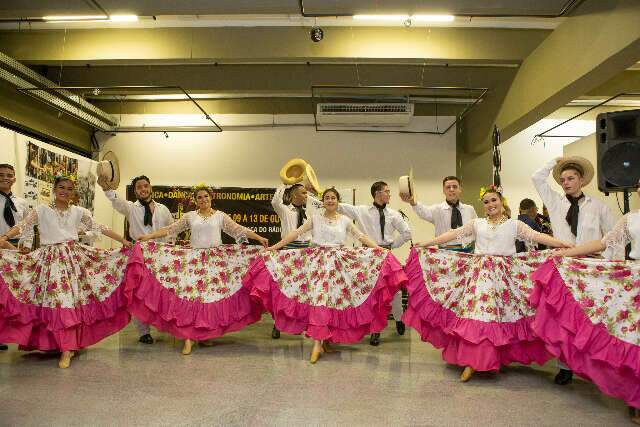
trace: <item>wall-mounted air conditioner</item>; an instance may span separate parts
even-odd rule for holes
[[[414,112],[414,104],[406,103],[319,103],[317,106],[317,112],[316,116],[318,125],[345,126],[388,127],[395,127],[409,125]]]

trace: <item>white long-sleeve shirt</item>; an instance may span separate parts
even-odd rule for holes
[[[378,209],[373,205],[352,205],[344,203],[339,203],[338,212],[356,221],[364,233],[372,239],[379,245],[389,246],[392,248],[398,248],[411,239],[411,231],[409,226],[398,211],[385,207],[384,211],[385,221],[384,236],[382,236],[380,225],[380,215]],[[396,231],[397,235],[393,236]]]
[[[114,209],[125,216],[129,224],[129,233],[132,239],[137,240],[141,235],[148,234],[173,223],[173,218],[168,208],[164,205],[154,201],[155,208],[153,213],[151,226],[144,225],[145,208],[139,201],[133,202],[118,198],[117,193],[113,190],[108,190],[103,193],[111,202]],[[162,242],[167,242],[172,240],[171,236],[155,240]]]
[[[18,212],[11,211],[16,224],[23,220],[25,216],[29,209],[27,201],[21,198],[11,195],[10,197],[14,204]],[[0,195],[0,235],[4,235],[11,228],[6,222],[2,213],[4,209],[5,205],[7,201],[3,195]]]
[[[570,225],[566,222],[566,216],[571,204],[565,195],[554,191],[547,182],[549,176],[557,162],[554,158],[532,175],[532,181],[538,193],[548,210],[554,238],[579,245],[594,240],[599,240],[614,227],[616,220],[610,208],[600,201],[587,195],[579,201],[579,212],[577,232],[577,237],[572,234]]]
[[[298,228],[298,212],[294,206],[290,204],[288,205],[283,202],[283,195],[288,186],[282,184],[277,188],[271,201],[271,203],[275,211],[279,215],[281,226],[281,237],[283,238],[288,234]],[[311,207],[316,207],[321,203],[309,196],[307,204],[307,209]],[[307,232],[299,236],[299,241],[311,241],[311,233]],[[306,214],[307,218],[311,217],[313,213],[306,209]]]
[[[412,208],[419,218],[434,224],[435,228],[435,236],[437,237],[451,229],[451,220],[452,208],[446,201],[442,203],[426,206],[418,202]],[[463,226],[467,224],[477,217],[475,210],[471,205],[465,204],[460,202],[458,208],[461,213]],[[473,242],[473,236],[466,236],[460,240],[462,245],[466,247]]]

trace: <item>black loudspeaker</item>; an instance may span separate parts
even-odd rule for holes
[[[598,187],[600,191],[607,193],[628,190],[637,186],[640,179],[640,110],[628,110],[618,112],[602,113],[597,116],[596,122]]]

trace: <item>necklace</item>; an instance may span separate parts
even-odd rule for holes
[[[322,215],[328,223],[334,223],[336,222],[338,218],[338,214],[336,213],[331,217],[327,216],[326,213]]]
[[[213,215],[215,211],[211,208],[210,207],[206,214],[200,213],[202,212],[198,209],[196,212],[196,214],[202,218],[204,220],[206,220],[213,216]]]
[[[496,228],[502,224],[507,221],[508,218],[506,216],[502,215],[497,221],[493,221],[489,218],[487,218],[487,222],[491,230],[495,230]]]

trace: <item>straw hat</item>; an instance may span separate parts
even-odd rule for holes
[[[283,183],[289,185],[295,184],[300,182],[303,180],[307,163],[303,159],[297,158],[292,158],[284,165],[280,171],[280,177]]]
[[[101,161],[97,164],[97,173],[98,177],[105,177],[110,188],[115,189],[119,186],[120,180],[120,173],[119,162],[117,158],[113,152],[109,151],[103,156]]]
[[[585,181],[584,185],[588,185],[594,177],[594,168],[590,161],[584,157],[578,156],[569,156],[560,158],[554,168],[552,174],[554,179],[557,183],[561,185],[560,175],[563,168],[564,167],[569,164],[577,165],[579,169],[582,169],[583,173],[583,177]]]
[[[306,164],[305,169],[303,180],[303,184],[308,188],[312,188],[316,194],[322,193],[320,187],[316,174],[314,170],[310,164]]]
[[[415,189],[414,185],[413,172],[412,167],[409,172],[409,175],[405,176],[401,176],[398,181],[399,193],[403,195],[407,195],[411,197],[415,197]]]

